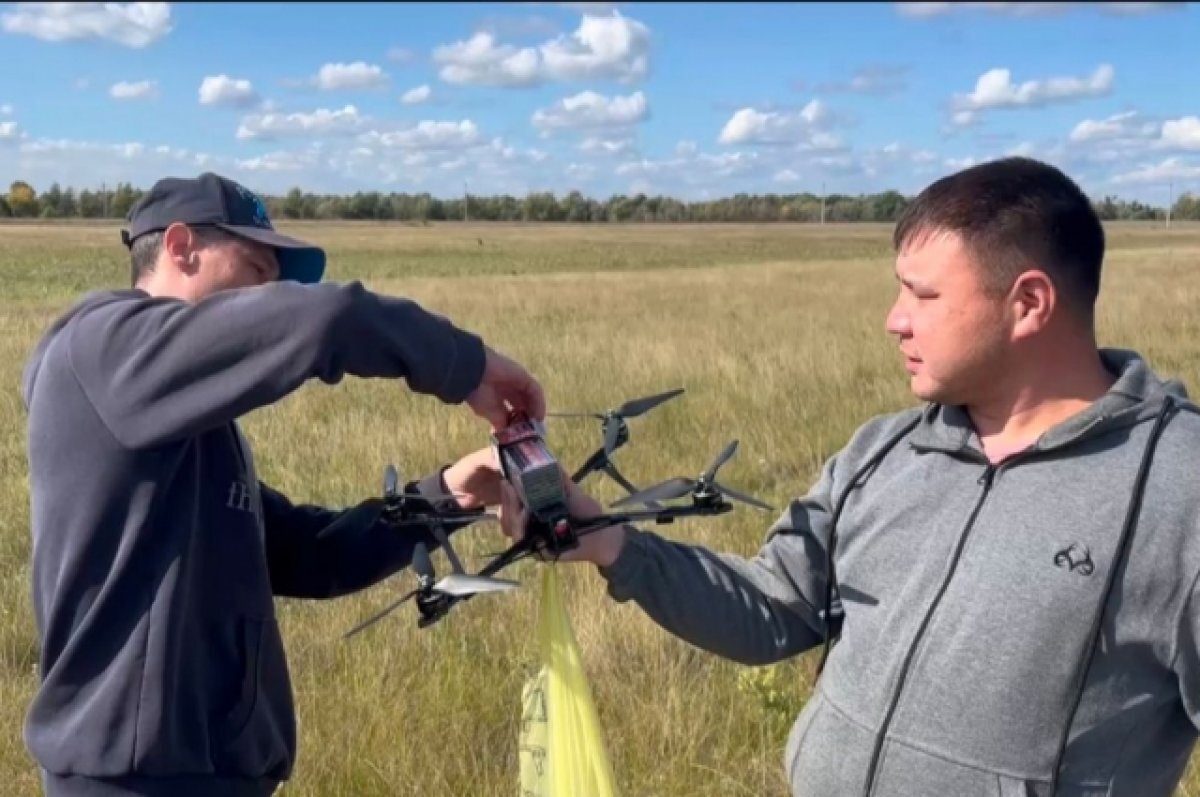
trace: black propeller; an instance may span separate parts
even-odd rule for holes
[[[571,477],[572,482],[579,483],[591,473],[599,471],[603,472],[629,493],[635,493],[637,489],[617,468],[611,460],[613,452],[628,441],[629,435],[626,419],[639,416],[684,392],[683,387],[661,393],[624,402],[621,406],[603,413],[586,412],[547,413],[557,417],[582,417],[599,419],[602,423],[603,445],[592,453],[583,464]],[[660,508],[657,504],[650,502],[649,507]]]
[[[604,424],[604,454],[606,458],[611,456],[614,451],[623,441],[620,440],[624,419],[637,417],[684,392],[683,387],[658,394],[624,402],[621,406],[603,413],[591,412],[547,412],[548,416],[568,418],[586,417],[601,420]]]
[[[734,455],[739,442],[735,440],[729,443],[717,456],[712,463],[697,479],[675,478],[664,481],[616,501],[610,505],[615,507],[633,504],[644,504],[681,498],[690,494],[700,499],[724,496],[766,511],[773,511],[773,507],[758,499],[727,487],[715,480],[716,473]]]

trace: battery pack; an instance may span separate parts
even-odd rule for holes
[[[558,462],[545,445],[541,431],[537,424],[517,415],[507,427],[494,433],[493,438],[505,477],[517,491],[528,512],[537,516],[544,522],[551,523],[566,512],[566,495],[562,472]]]
[[[506,428],[493,433],[493,441],[504,477],[516,490],[526,510],[526,536],[536,548],[556,555],[575,547],[579,543],[568,512],[565,478],[559,463],[545,445],[540,425],[520,415],[514,415]]]

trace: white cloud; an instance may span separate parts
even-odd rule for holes
[[[609,139],[598,137],[588,137],[580,143],[579,149],[583,152],[591,154],[622,155],[631,153],[637,148],[632,138]]]
[[[812,100],[798,111],[760,111],[749,107],[740,109],[733,114],[723,127],[718,136],[719,144],[793,144],[803,149],[833,150],[842,147],[841,140],[826,131],[833,124],[833,116],[827,107],[818,100]]]
[[[973,156],[967,156],[958,158],[946,158],[943,162],[946,167],[955,170],[959,170],[971,167],[980,162]]]
[[[532,48],[518,49],[510,45],[498,45],[493,34],[486,32],[477,32],[470,39],[436,47],[433,53],[434,61],[441,65],[438,76],[445,82],[455,84],[508,87],[520,87],[536,85],[542,81],[540,60],[537,51]]]
[[[260,156],[247,159],[237,159],[234,163],[237,168],[254,172],[297,172],[312,168],[319,164],[319,154],[317,150],[309,150],[301,152],[281,151],[270,152]]]
[[[378,146],[390,149],[419,150],[459,149],[478,144],[481,140],[480,132],[473,121],[447,122],[425,120],[410,128],[390,131],[373,130],[362,134],[359,138],[360,143],[370,146]]]
[[[9,104],[2,104],[0,107],[0,115],[12,115],[14,111],[13,105]]]
[[[534,127],[542,130],[611,128],[632,126],[647,119],[649,112],[647,100],[642,92],[638,91],[628,96],[618,96],[608,97],[589,90],[561,99],[549,107],[536,110],[532,116],[531,121]]]
[[[104,182],[111,188],[116,182],[129,182],[136,186],[147,187],[166,173],[196,171],[220,163],[219,159],[208,154],[166,145],[150,145],[137,141],[114,143],[67,139],[26,139],[17,148],[16,157],[0,159],[0,172],[11,172],[11,180],[18,176],[29,181],[35,188],[58,182],[64,187],[98,189]]]
[[[952,102],[956,110],[981,110],[1003,108],[1036,107],[1088,97],[1102,96],[1111,92],[1116,71],[1111,65],[1101,64],[1089,77],[1052,77],[1044,79],[1026,81],[1018,85],[1013,83],[1011,71],[1006,68],[995,68],[987,71],[978,78],[974,91],[968,95],[956,94]]]
[[[596,173],[596,167],[592,164],[581,164],[572,162],[566,166],[565,173],[567,177],[582,181],[590,180]]]
[[[386,58],[390,61],[397,63],[406,64],[415,61],[417,56],[415,52],[409,49],[401,47],[391,47],[386,54]]]
[[[347,134],[359,131],[367,121],[358,111],[354,105],[347,105],[339,110],[319,109],[312,112],[254,114],[243,118],[236,133],[237,139],[271,139],[290,136],[323,136]]]
[[[110,87],[110,96],[119,100],[127,100],[150,99],[158,96],[157,81],[144,80],[136,82],[119,82]]]
[[[368,64],[362,61],[358,61],[351,63],[325,63],[311,80],[312,85],[323,91],[370,89],[381,88],[387,84],[388,77],[379,66]]]
[[[201,105],[216,105],[243,108],[252,107],[260,102],[250,80],[232,78],[224,74],[213,76],[205,76],[198,90],[198,98]]]
[[[19,127],[16,122],[10,121],[0,122],[0,141],[11,141],[21,137],[21,132]]]
[[[0,14],[0,28],[9,33],[27,35],[44,41],[55,42],[86,40],[103,40],[133,48],[146,47],[167,35],[172,29],[169,2],[134,2],[130,3],[100,2],[56,3],[16,3],[11,11]]]
[[[420,104],[425,102],[431,97],[431,90],[429,86],[424,84],[406,91],[401,98],[401,102],[407,105]]]
[[[1168,148],[1173,148],[1189,150],[1200,150],[1200,117],[1192,115],[1164,122],[1161,131],[1161,146]]]
[[[1156,164],[1145,165],[1127,172],[1116,175],[1109,180],[1114,184],[1165,184],[1169,182],[1196,179],[1200,179],[1200,162],[1189,162],[1177,157],[1170,157]]]
[[[495,35],[486,31],[477,32],[471,38],[436,47],[432,58],[439,66],[439,76],[443,81],[454,84],[508,87],[527,87],[549,82],[563,82],[606,79],[629,83],[643,79],[648,74],[650,41],[649,30],[641,23],[615,12],[610,16],[584,16],[577,30],[569,35],[561,35],[535,47],[518,47],[499,43]]]
[[[643,159],[624,162],[617,167],[616,174],[623,176],[664,178],[669,182],[694,183],[708,181],[715,177],[726,178],[746,175],[760,171],[767,163],[758,153],[741,151],[712,154],[685,150],[685,154],[678,152],[675,158],[657,160]]]
[[[1084,119],[1073,128],[1069,135],[1069,140],[1076,143],[1130,139],[1141,139],[1150,138],[1157,134],[1159,128],[1151,121],[1142,121],[1137,111],[1127,111],[1100,120]]]

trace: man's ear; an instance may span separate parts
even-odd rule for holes
[[[1057,292],[1050,276],[1040,269],[1031,269],[1020,274],[1014,282],[1010,295],[1014,321],[1013,335],[1018,339],[1031,336],[1041,331],[1049,325],[1057,304]]]
[[[176,222],[167,227],[163,235],[163,254],[177,270],[186,275],[194,274],[199,265],[196,255],[196,237],[192,230],[185,224]]]

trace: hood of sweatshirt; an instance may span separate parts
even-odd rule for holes
[[[1054,426],[1041,435],[1031,449],[1045,452],[1079,442],[1087,438],[1140,422],[1157,413],[1168,395],[1184,403],[1190,398],[1182,381],[1158,377],[1137,352],[1124,349],[1106,348],[1100,350],[1101,361],[1117,379],[1105,395],[1081,412]],[[920,420],[910,439],[912,445],[922,450],[965,454],[982,452],[982,445],[967,411],[962,406],[934,404],[925,407]]]

